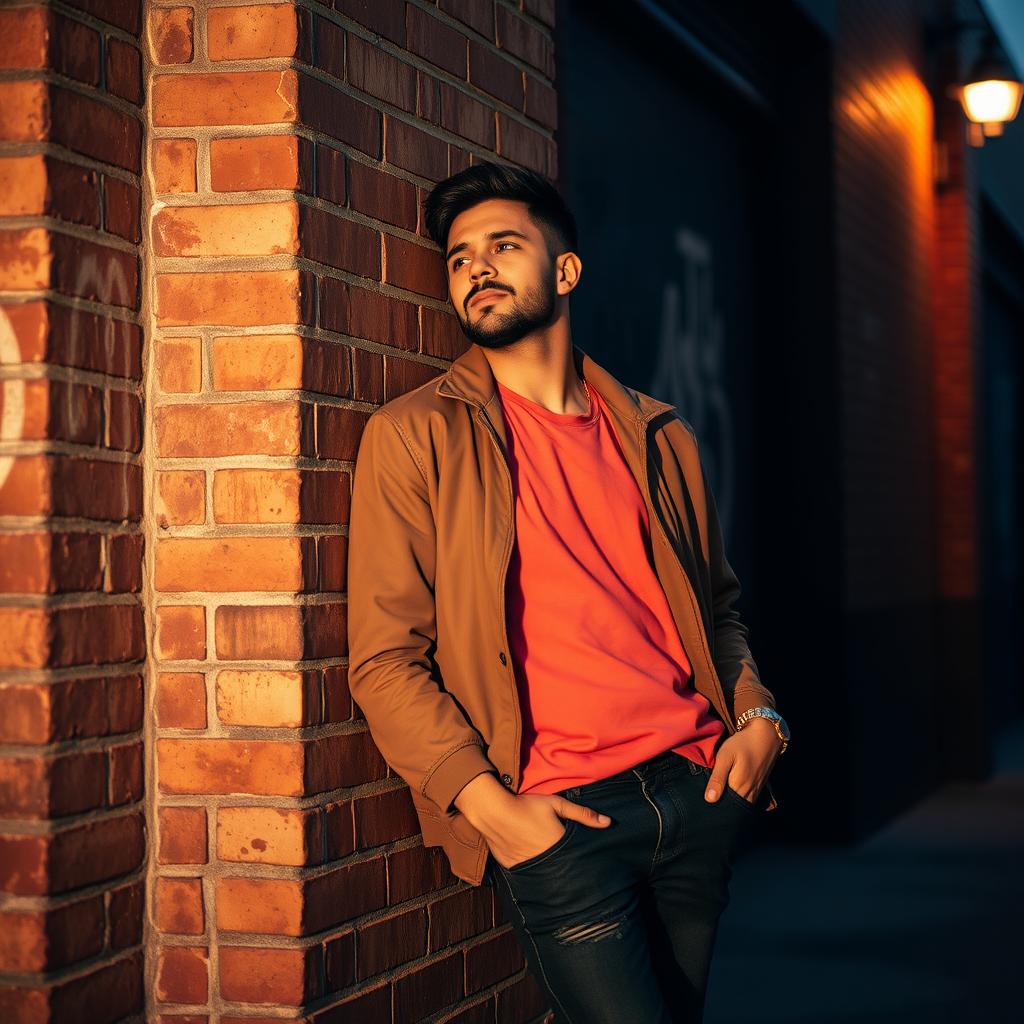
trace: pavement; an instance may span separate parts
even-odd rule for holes
[[[992,777],[981,783],[950,783],[857,845],[821,848],[757,844],[734,865],[730,904],[722,916],[709,985],[704,1024],[1024,1024],[1024,721],[999,736]]]

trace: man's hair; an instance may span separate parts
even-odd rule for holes
[[[437,184],[424,201],[425,221],[428,232],[444,253],[451,224],[459,214],[483,201],[497,199],[521,201],[527,204],[529,214],[544,236],[551,257],[560,252],[575,251],[578,245],[576,219],[551,180],[532,170],[490,162],[481,162],[456,173]]]

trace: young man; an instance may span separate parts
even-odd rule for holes
[[[483,162],[440,182],[426,201],[427,226],[445,260],[451,302],[472,345],[444,374],[383,405],[366,423],[355,471],[349,533],[349,684],[382,755],[409,784],[426,845],[442,845],[457,876],[474,885],[494,882],[532,970],[563,1022],[700,1021],[714,938],[736,849],[757,808],[775,806],[766,778],[789,737],[771,694],[761,683],[734,603],[741,589],[724,553],[720,526],[692,430],[671,406],[621,384],[570,340],[569,297],[582,279],[574,219],[551,181],[529,171]]]

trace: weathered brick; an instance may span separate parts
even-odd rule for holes
[[[211,184],[213,191],[227,192],[269,189],[286,189],[307,192],[311,191],[313,178],[313,145],[308,140],[292,135],[268,135],[249,137],[214,139],[210,142]]]
[[[402,1020],[419,1020],[456,1001],[464,994],[463,983],[462,957],[460,952],[397,978],[394,983],[395,1017]]]
[[[375,159],[380,159],[382,151],[382,115],[376,108],[317,79],[304,75],[299,85],[299,95],[301,114],[301,123],[329,135],[338,141],[348,144]]]
[[[242,1002],[271,1004],[287,1006],[300,1006],[320,994],[319,976],[322,953],[318,947],[296,948],[274,948],[221,946],[219,952],[220,990],[225,999]]]
[[[96,171],[40,154],[0,158],[0,214],[10,216],[46,215],[90,227],[98,227],[100,222],[99,210],[98,175]]]
[[[302,206],[300,210],[300,232],[302,254],[314,261],[378,281],[381,276],[381,256],[380,233],[374,229],[362,224],[317,208]]]
[[[513,931],[507,931],[499,935],[485,939],[468,947],[466,951],[466,993],[471,994],[511,976],[522,970],[525,965],[522,949]]]
[[[208,951],[206,947],[165,946],[158,951],[154,989],[157,998],[166,1002],[185,1003],[206,1003],[208,996],[208,978],[209,968]]]
[[[167,405],[159,407],[155,413],[157,448],[162,457],[207,457],[245,454],[296,455],[307,453],[312,445],[312,411],[307,404],[291,401],[276,402],[226,403],[205,406],[189,405]]]
[[[206,517],[205,494],[205,473],[201,471],[181,470],[183,471],[164,471],[156,473],[155,512],[158,526],[165,528],[174,525],[196,525],[204,522]]]
[[[236,6],[210,9],[207,15],[207,45],[209,57],[213,61],[252,59],[296,56],[300,51],[299,13],[301,9],[290,3],[253,6]]]
[[[158,276],[156,284],[158,325],[163,326],[190,326],[203,324],[217,326],[246,326],[303,323],[311,321],[315,284],[311,275],[299,270],[278,271],[218,272],[212,273],[166,273]]]
[[[195,807],[163,806],[158,811],[159,835],[158,864],[202,864],[207,862],[207,820],[205,808]]]
[[[164,65],[189,63],[192,59],[194,47],[193,34],[193,9],[189,7],[178,7],[174,8],[153,8],[150,12],[150,26],[149,35],[152,58],[155,64]]]
[[[315,585],[315,552],[312,537],[296,537],[164,538],[157,540],[155,563],[155,587],[160,592],[191,591],[223,592],[228,591],[279,592],[298,592]]]
[[[151,164],[154,190],[159,194],[196,192],[197,184],[196,161],[197,150],[195,140],[182,138],[178,139],[153,139],[151,153]]]
[[[156,711],[157,725],[162,728],[195,729],[205,729],[207,725],[207,706],[205,676],[201,673],[183,673],[161,672],[158,676]]]
[[[108,758],[107,781],[107,802],[109,806],[114,807],[142,799],[144,786],[142,757],[143,749],[141,741],[136,741],[129,743],[110,747]]]
[[[298,252],[298,212],[295,203],[261,203],[227,206],[163,207],[153,219],[154,252],[159,256],[178,257],[220,256],[256,256]]]
[[[551,142],[546,137],[501,112],[497,115],[498,123],[497,150],[499,154],[527,167],[545,174],[548,173],[548,155]]]
[[[96,896],[41,911],[0,911],[0,970],[8,972],[39,972],[58,968],[97,954],[103,947],[104,912],[102,896]]]
[[[486,148],[493,149],[495,145],[495,113],[492,109],[461,90],[443,82],[439,85],[441,109],[441,123],[445,128]]]
[[[202,382],[202,343],[200,338],[178,337],[159,339],[156,344],[156,360],[157,374],[160,390],[166,393],[194,393],[201,390]]]
[[[217,853],[221,860],[294,866],[302,866],[319,862],[322,842],[322,817],[318,811],[260,807],[222,807],[217,814]]]
[[[155,915],[155,925],[163,932],[174,934],[203,934],[205,927],[205,918],[201,879],[197,878],[179,878],[157,877],[154,894]]]
[[[165,793],[243,793],[292,796],[304,795],[304,751],[302,743],[295,741],[196,739],[162,739],[157,741],[157,756],[160,790]]]
[[[408,787],[404,786],[382,793],[378,793],[356,798],[353,802],[354,821],[356,840],[360,848],[371,848],[414,835],[419,831],[419,825]]]
[[[448,175],[448,147],[442,140],[396,118],[389,118],[387,122],[385,147],[388,162],[436,183]]]
[[[491,894],[480,888],[462,889],[428,904],[429,924],[429,952],[434,952],[484,932],[494,924],[493,904]]]
[[[495,34],[495,25],[493,5],[489,3],[481,4],[474,0],[439,0],[438,6],[440,10],[463,22],[488,39],[493,41]]]
[[[296,121],[298,113],[298,74],[292,70],[277,71],[254,71],[156,75],[152,84],[154,124],[159,127],[206,125],[253,125]]]
[[[348,505],[349,475],[334,471],[276,470],[223,470],[215,473],[213,495],[215,521],[227,523],[253,523],[260,522],[333,524],[344,520]]]
[[[316,674],[297,671],[222,671],[217,675],[216,696],[218,718],[223,724],[245,726],[290,727],[295,728],[316,724],[319,718],[319,691]]]
[[[156,640],[158,657],[166,661],[189,660],[203,660],[206,656],[205,608],[199,606],[175,605],[163,605],[156,608],[157,628]]]
[[[25,758],[7,757],[0,759],[0,814],[9,818],[32,819],[55,818],[105,806],[106,757],[102,751],[89,751],[58,756]]]

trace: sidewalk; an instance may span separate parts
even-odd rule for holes
[[[819,850],[774,846],[755,849],[736,865],[730,905],[722,917],[704,1024],[1009,1024],[1024,1021],[1021,956],[1024,944],[1024,727],[1020,724],[1000,740],[993,777],[983,784],[947,786],[856,847]]]

